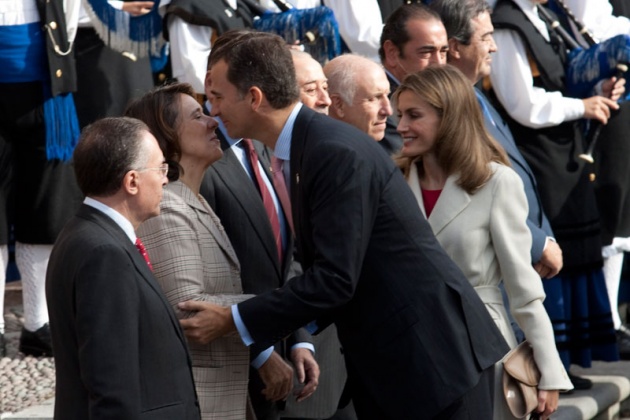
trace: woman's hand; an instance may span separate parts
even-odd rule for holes
[[[559,397],[559,390],[542,390],[538,389],[538,406],[536,411],[538,412],[541,420],[546,420],[557,410]]]

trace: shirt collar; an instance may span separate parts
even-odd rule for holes
[[[398,86],[402,83],[388,70],[384,67],[383,68],[384,70],[389,77],[394,81],[395,81]],[[394,92],[389,92],[392,93]]]
[[[530,21],[546,40],[549,41],[549,34],[547,26],[545,22],[539,17],[538,12],[537,5],[531,0],[513,0],[517,5],[524,13]]]
[[[295,106],[289,116],[279,136],[274,149],[274,154],[277,158],[285,161],[289,161],[290,159],[291,141],[294,124],[298,114],[301,109],[303,105],[301,102],[297,102]]]
[[[129,238],[131,242],[135,244],[137,236],[136,235],[132,223],[125,217],[120,213],[112,208],[106,205],[99,201],[89,197],[86,197],[83,203],[98,210],[102,212],[113,220],[125,233]]]

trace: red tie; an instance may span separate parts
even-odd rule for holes
[[[270,192],[267,187],[259,168],[258,161],[258,157],[255,149],[252,140],[248,139],[243,139],[242,141],[249,158],[250,164],[255,176],[263,202],[264,207],[270,222],[276,245],[279,259],[282,263],[283,253],[282,242],[280,225],[278,215]]]
[[[276,158],[275,154],[272,158],[272,172],[274,185],[276,192],[284,210],[285,215],[293,233],[294,231],[291,204],[289,197],[284,175],[282,168],[284,160]]]
[[[136,240],[135,244],[138,250],[146,262],[150,270],[153,271],[152,265],[149,258],[148,254],[144,245],[140,239],[141,238],[137,237]]]

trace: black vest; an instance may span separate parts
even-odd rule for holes
[[[610,2],[613,8],[613,13],[617,16],[624,16],[630,18],[630,3],[626,0],[610,0]]]
[[[563,252],[565,271],[574,269],[579,271],[601,266],[601,244],[599,216],[592,183],[588,177],[594,168],[576,157],[584,151],[584,140],[579,120],[566,122],[557,126],[539,129],[533,129],[520,124],[510,117],[499,102],[495,100],[496,105],[509,125],[518,146],[536,176],[542,203]],[[518,34],[523,41],[530,57],[535,62],[540,74],[534,77],[534,85],[549,91],[565,91],[565,72],[566,48],[562,40],[550,30],[551,42],[546,41],[518,6],[510,0],[499,0],[492,15],[492,21],[495,28],[512,30]]]
[[[70,45],[68,41],[68,36],[62,0],[37,0],[37,5],[41,24],[45,26],[43,30],[46,41],[48,63],[52,95],[56,96],[62,93],[67,93],[77,91],[77,80],[74,54],[70,52]]]
[[[253,18],[259,11],[249,7],[249,2],[242,0],[237,0],[237,9],[231,8],[227,2],[220,0],[173,0],[167,7],[165,18],[165,22],[169,14],[176,15],[186,22],[194,25],[211,27],[219,35],[231,29],[240,29],[253,27]],[[167,25],[164,25],[164,36],[168,41]]]

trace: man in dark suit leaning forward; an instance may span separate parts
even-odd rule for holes
[[[144,220],[157,215],[168,168],[157,142],[144,123],[130,118],[106,118],[85,128],[74,153],[74,168],[80,188],[87,197],[79,211],[66,225],[54,245],[47,271],[46,288],[53,348],[55,352],[56,378],[55,419],[101,419],[199,419],[200,415],[186,342],[174,313],[154,277],[141,242],[137,241],[135,230]]]
[[[334,321],[344,350],[353,400],[359,418],[399,419],[440,418],[492,418],[492,367],[508,351],[505,342],[471,285],[440,247],[397,167],[375,141],[355,128],[307,109],[299,103],[292,60],[283,40],[275,35],[242,31],[237,34],[227,34],[217,40],[210,55],[210,89],[214,114],[221,117],[231,137],[256,137],[274,150],[272,166],[281,167],[274,176],[289,187],[290,201],[286,200],[304,273],[276,289],[229,308],[189,301],[180,304],[183,309],[198,311],[193,317],[180,321],[190,339],[206,342],[237,329],[245,343],[272,343],[314,320],[320,330]]]

